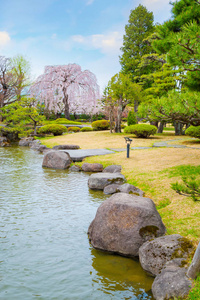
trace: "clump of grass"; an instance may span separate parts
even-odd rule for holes
[[[163,199],[165,200],[161,200],[158,204],[157,206],[156,204],[156,207],[158,210],[166,207],[166,206],[170,205],[171,201],[168,199]]]

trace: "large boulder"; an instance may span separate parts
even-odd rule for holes
[[[178,234],[172,234],[174,235],[163,236],[147,242],[143,244],[139,250],[139,257],[142,268],[149,273],[154,276],[158,275],[168,261],[174,260],[174,259],[180,262],[182,266],[186,264],[190,254],[194,251],[194,247],[192,243],[187,239]]]
[[[114,183],[121,184],[125,182],[125,177],[120,173],[97,173],[90,175],[90,176],[88,180],[88,185],[90,189],[101,190],[103,190],[105,186],[110,185],[108,184]]]
[[[51,149],[56,150],[64,150],[69,149],[67,150],[72,149],[70,150],[78,149],[81,147],[77,145],[58,145],[56,146],[55,146]]]
[[[120,173],[122,168],[121,165],[111,165],[107,167],[103,170],[103,172],[108,173]]]
[[[87,172],[102,172],[103,170],[103,165],[99,163],[84,163],[82,166],[82,171]]]
[[[56,169],[65,169],[69,167],[72,161],[69,155],[69,154],[66,153],[61,151],[53,151],[53,150],[48,152],[44,155],[43,162],[42,166],[44,167]]]
[[[106,194],[113,194],[119,192],[121,192],[129,194],[134,194],[138,196],[144,196],[144,192],[138,188],[133,185],[126,183],[122,184],[111,184],[105,187],[103,191],[105,195]]]
[[[90,242],[94,248],[112,252],[127,256],[138,256],[141,245],[148,240],[165,234],[165,227],[156,209],[155,205],[151,199],[123,193],[118,193],[113,195],[102,203],[98,209],[95,218],[90,225],[88,231]]]
[[[186,275],[186,269],[178,266],[175,263],[169,262],[166,266],[161,272],[155,279],[152,286],[152,291],[153,295],[156,300],[178,299],[182,298],[180,299],[182,299],[186,297],[191,289],[192,283],[188,278]]]

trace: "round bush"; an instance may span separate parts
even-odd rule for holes
[[[130,112],[129,110],[127,121],[128,126],[132,125],[137,124],[137,120],[135,112],[132,110]]]
[[[59,118],[54,121],[56,124],[68,124],[77,125],[81,125],[81,123],[79,122],[72,121],[65,118]]]
[[[93,131],[94,130],[90,127],[83,127],[83,129],[82,127],[80,131],[83,132]]]
[[[78,127],[72,126],[74,127],[68,127],[67,131],[70,132],[80,132],[80,128]]]
[[[38,131],[39,134],[48,134],[52,133],[55,136],[62,135],[65,131],[66,133],[67,129],[64,125],[54,124],[49,124],[51,125],[46,125],[41,127]]]
[[[102,130],[107,130],[109,127],[109,122],[106,120],[98,120],[93,122],[92,121],[92,126],[93,130],[97,130],[95,131]]]
[[[124,132],[125,133],[135,134],[137,137],[142,138],[146,138],[150,136],[150,135],[154,135],[157,131],[157,127],[152,125],[144,124],[135,124],[137,125],[132,125],[125,127]]]
[[[186,128],[185,134],[190,136],[195,137],[200,139],[200,126],[190,126],[187,130]]]

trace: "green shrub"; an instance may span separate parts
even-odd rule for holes
[[[86,122],[89,120],[83,119],[76,119],[77,122],[83,122],[81,123]]]
[[[186,128],[185,134],[190,136],[195,137],[200,139],[200,126],[190,126],[187,130]]]
[[[46,125],[41,127],[38,131],[39,134],[48,134],[52,133],[55,136],[62,135],[65,131],[66,133],[67,129],[64,125],[54,124],[49,124],[51,125]]]
[[[69,120],[65,118],[59,118],[55,120],[55,123],[58,124],[66,124],[77,125],[81,125],[81,123],[80,122],[76,122]]]
[[[154,135],[157,131],[157,127],[152,125],[144,124],[135,124],[137,125],[132,125],[128,126],[124,129],[124,133],[126,133],[135,134],[137,137],[142,138],[146,138],[150,136],[150,135]]]
[[[125,117],[123,117],[122,120],[123,122],[127,122],[127,118]]]
[[[128,126],[132,125],[137,124],[137,120],[135,112],[132,110],[130,111],[129,111],[127,120]]]
[[[80,131],[83,132],[93,131],[94,130],[90,127],[83,127],[83,129],[82,127]]]
[[[92,122],[92,126],[93,130],[97,130],[95,131],[102,130],[107,130],[109,127],[109,122],[106,120],[100,120]]]
[[[74,127],[68,127],[67,131],[70,132],[79,132],[80,130],[80,128],[78,127],[72,126]]]

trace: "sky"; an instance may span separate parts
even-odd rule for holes
[[[128,22],[130,12],[140,4],[144,5],[148,10],[153,12],[155,23],[162,23],[170,18],[171,14],[171,6],[168,0],[65,0],[0,0],[0,56],[11,57],[21,54],[30,62],[33,79],[42,74],[46,65],[66,65],[70,63],[75,63],[80,65],[83,70],[89,70],[95,74],[102,93],[110,78],[120,71],[119,57],[121,54],[120,48],[123,44],[123,38],[125,26]]]

